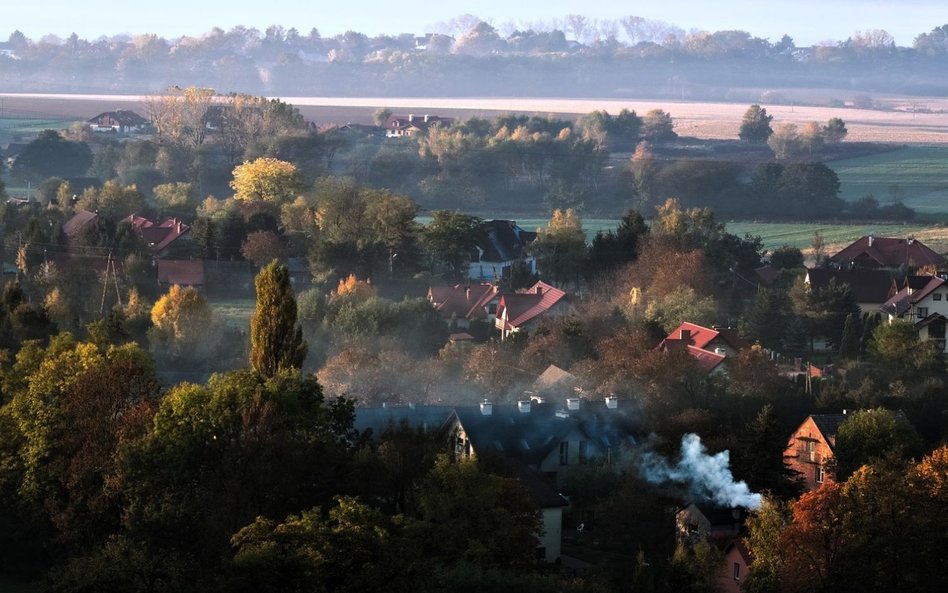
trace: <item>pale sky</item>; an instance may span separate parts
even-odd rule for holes
[[[948,0],[668,0],[654,1],[494,0],[435,2],[428,0],[354,0],[329,2],[325,0],[148,0],[0,0],[0,41],[17,29],[35,40],[49,33],[65,37],[74,32],[86,39],[122,33],[155,33],[168,38],[204,33],[216,25],[226,30],[238,24],[262,30],[273,24],[297,28],[303,35],[315,26],[324,37],[352,30],[370,35],[429,32],[436,23],[469,13],[499,25],[510,21],[532,23],[579,13],[591,19],[614,18],[631,15],[666,21],[687,30],[745,30],[756,36],[777,40],[786,32],[801,46],[831,40],[844,40],[857,31],[885,28],[900,45],[910,45],[916,36],[948,22]]]

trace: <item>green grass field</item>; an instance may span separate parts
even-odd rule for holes
[[[815,231],[819,231],[827,245],[849,243],[861,237],[872,233],[878,236],[904,237],[919,234],[923,229],[930,228],[923,225],[882,224],[870,225],[844,225],[801,223],[778,223],[732,222],[726,225],[727,231],[742,237],[747,233],[760,236],[766,249],[771,249],[785,245],[801,248],[809,247]]]
[[[21,136],[26,137],[35,135],[46,129],[60,130],[61,129],[68,129],[75,120],[61,119],[43,119],[21,118],[0,118],[0,146],[5,146],[10,142],[17,141],[16,136]]]
[[[919,235],[921,231],[933,228],[922,224],[893,224],[889,223],[871,224],[852,224],[780,223],[742,221],[726,223],[726,230],[741,237],[748,233],[760,236],[766,249],[771,249],[785,245],[803,248],[810,246],[814,232],[818,230],[823,236],[826,243],[830,245],[851,242],[865,235],[872,233],[878,236],[905,237],[911,235]],[[589,241],[593,238],[597,232],[612,230],[618,226],[619,219],[591,218],[582,220]],[[517,223],[526,230],[534,230],[547,224],[549,219],[535,218],[516,218]],[[425,224],[430,222],[430,217],[418,217],[418,223]]]
[[[223,320],[228,326],[245,331],[249,331],[250,322],[250,318],[255,309],[256,303],[255,299],[230,299],[226,300],[218,299],[209,299],[208,302],[216,317]]]
[[[841,184],[841,197],[846,200],[854,201],[872,193],[881,204],[887,203],[894,197],[898,197],[907,205],[921,214],[948,213],[948,147],[924,146],[915,146],[879,154],[827,163],[839,176]]]

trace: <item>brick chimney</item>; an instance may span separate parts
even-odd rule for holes
[[[691,341],[691,330],[689,329],[681,329],[680,332],[680,340],[685,341],[683,342],[690,343]]]

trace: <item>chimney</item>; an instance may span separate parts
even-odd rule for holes
[[[580,398],[567,398],[566,403],[567,401],[567,409],[570,411],[578,411],[580,408]]]
[[[724,357],[722,356],[726,356],[726,351],[724,348],[718,347],[719,348],[715,348],[714,352],[718,355]]]
[[[468,300],[470,300],[470,291],[471,293],[470,285],[468,285],[465,290],[466,298]]]
[[[429,120],[430,116],[427,114],[424,115],[424,120],[422,120],[426,123],[430,121]]]
[[[874,234],[870,233],[868,236],[868,246],[871,247],[872,247],[874,240]]]
[[[680,332],[680,340],[685,341],[683,342],[690,343],[691,341],[691,330],[689,329],[681,329]]]
[[[615,396],[607,396],[605,399],[606,408],[612,410],[617,409],[618,405],[618,398]]]
[[[408,119],[409,122],[413,122],[414,118],[414,114],[409,114]]]
[[[480,410],[483,416],[492,416],[492,404],[489,400],[485,399],[480,403]]]
[[[516,403],[518,403],[518,411],[523,414],[529,414],[531,411],[531,400],[521,400]]]
[[[535,293],[538,294],[538,295],[543,293],[543,287],[542,285],[538,283],[535,288]]]

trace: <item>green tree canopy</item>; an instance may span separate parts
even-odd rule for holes
[[[65,178],[83,176],[93,163],[92,151],[85,142],[75,142],[67,140],[54,130],[44,130],[36,139],[28,144],[19,154],[12,168],[12,175],[37,182],[47,178],[56,176]]]
[[[921,447],[920,437],[915,430],[902,415],[882,408],[855,411],[845,422],[839,426],[834,453],[836,464],[836,480],[841,481],[848,479],[860,466],[890,454],[906,457],[918,453]]]
[[[302,336],[302,328],[297,323],[297,307],[287,268],[274,261],[261,270],[255,280],[257,301],[256,309],[251,319],[251,341],[250,362],[254,370],[266,377],[273,377],[283,370],[300,370],[306,356],[307,346]]]
[[[744,141],[755,144],[765,144],[773,131],[770,124],[774,116],[768,115],[766,109],[757,104],[753,104],[748,108],[743,117],[739,132],[739,138]]]

